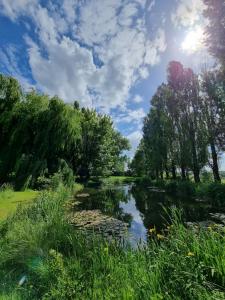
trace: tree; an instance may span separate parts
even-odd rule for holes
[[[204,16],[208,19],[208,23],[206,27],[206,46],[208,47],[209,51],[214,57],[218,59],[223,67],[225,67],[225,5],[224,0],[204,0],[204,3],[206,6],[204,13]]]
[[[205,130],[201,112],[200,91],[198,78],[191,69],[186,69],[178,62],[170,62],[168,69],[168,83],[172,90],[176,99],[176,120],[179,139],[181,158],[181,166],[182,174],[184,174],[184,170],[187,161],[187,157],[190,157],[189,165],[193,172],[196,183],[200,181],[200,171],[207,159],[207,145],[204,133]]]
[[[221,72],[217,70],[211,71],[205,70],[202,74],[201,78],[202,98],[202,111],[206,128],[207,128],[207,135],[208,143],[210,147],[211,151],[213,176],[215,181],[221,182],[219,171],[218,162],[218,152],[224,149],[224,132],[225,110],[225,95],[223,85],[223,81],[221,76]]]

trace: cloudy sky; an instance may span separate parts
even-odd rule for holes
[[[187,66],[199,69],[202,61],[206,62],[208,58],[202,43],[204,21],[202,17],[203,5],[201,0],[72,0],[0,0],[0,72],[15,76],[27,91],[33,86],[40,91],[52,95],[57,95],[67,102],[78,100],[82,106],[95,107],[98,111],[109,113],[114,120],[116,128],[129,138],[133,146],[133,152],[141,137],[142,121],[150,106],[150,100],[158,85],[166,80],[166,68],[169,60],[178,60]]]

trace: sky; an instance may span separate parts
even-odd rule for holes
[[[51,96],[57,95],[66,102],[71,103],[78,99],[81,106],[96,108],[98,112],[110,114],[114,121],[115,127],[130,140],[132,147],[129,155],[132,156],[142,136],[142,126],[143,118],[149,112],[151,98],[160,84],[166,81],[166,69],[170,60],[177,60],[198,72],[202,65],[211,60],[203,44],[203,31],[205,20],[202,15],[204,8],[202,0],[56,0],[0,0],[0,72],[16,77],[27,92],[32,88]]]

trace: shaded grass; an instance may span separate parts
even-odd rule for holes
[[[64,203],[72,193],[62,185],[55,191],[46,191],[40,194],[38,200],[28,207],[19,209],[12,217],[3,222],[0,228],[0,293],[3,299],[97,299],[148,299],[153,300],[164,299],[168,300],[181,299],[205,299],[225,299],[224,289],[225,279],[225,242],[224,233],[220,233],[214,230],[200,230],[196,232],[186,229],[182,224],[179,213],[173,212],[173,225],[169,230],[169,234],[158,239],[155,232],[147,247],[134,250],[129,247],[125,249],[114,243],[109,243],[96,236],[82,234],[69,225],[65,213]],[[25,283],[19,287],[18,282],[23,275],[27,277]]]
[[[4,220],[7,216],[15,211],[18,205],[28,203],[33,200],[37,197],[38,193],[37,191],[29,190],[22,191],[18,192],[8,189],[7,189],[3,191],[0,191],[0,220]]]

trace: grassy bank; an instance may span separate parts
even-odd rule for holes
[[[212,229],[196,233],[187,229],[179,222],[177,217],[167,236],[161,236],[156,233],[152,232],[153,237],[151,243],[144,249],[135,250],[122,248],[115,244],[108,244],[99,238],[90,236],[86,237],[67,223],[64,204],[71,195],[71,191],[60,185],[56,191],[46,191],[41,193],[36,201],[28,207],[20,208],[13,216],[2,223],[0,230],[0,299],[99,299],[150,299],[154,300],[163,299],[169,300],[180,299],[225,299],[223,287],[225,283],[225,239],[223,233],[218,233]],[[80,190],[81,186],[77,186],[76,190]]]
[[[7,216],[15,211],[18,205],[29,203],[37,197],[38,193],[37,191],[29,190],[24,191],[16,192],[9,188],[7,188],[1,191],[0,192],[0,221],[6,218]]]
[[[91,177],[88,181],[88,185],[93,185],[97,184],[110,185],[121,184],[134,182],[138,181],[138,178],[140,177],[124,176],[110,176],[108,177]]]

